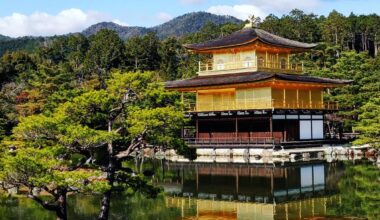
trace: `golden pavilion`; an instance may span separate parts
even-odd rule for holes
[[[207,55],[212,58],[204,62],[199,62],[199,69],[196,77],[188,79],[166,82],[166,88],[184,93],[193,93],[195,97],[194,103],[188,103],[184,101],[187,115],[191,118],[191,122],[183,131],[183,137],[190,147],[245,147],[290,146],[301,145],[305,146],[318,145],[326,142],[324,129],[325,115],[338,110],[338,103],[324,101],[323,94],[326,90],[346,84],[350,81],[322,78],[303,75],[304,68],[302,63],[292,62],[292,55],[309,51],[317,45],[315,44],[304,43],[280,37],[250,25],[248,25],[241,30],[221,38],[201,43],[185,45],[185,48],[194,53]]]

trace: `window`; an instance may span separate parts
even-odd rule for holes
[[[301,120],[299,121],[300,123],[300,140],[311,139],[312,139],[311,126],[311,120]]]
[[[216,69],[219,70],[224,70],[225,68],[224,61],[221,59],[220,58],[217,62]]]
[[[252,58],[248,56],[248,57],[245,58],[243,66],[245,67],[243,68],[249,68],[253,67],[253,62]]]
[[[324,138],[323,129],[323,120],[313,120],[312,123],[312,138],[315,139],[322,139]]]
[[[280,62],[280,68],[282,69],[286,69],[286,61],[283,57]]]
[[[258,60],[258,66],[260,67],[264,67],[265,65],[265,61],[263,57],[259,57]]]

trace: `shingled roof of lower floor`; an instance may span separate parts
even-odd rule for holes
[[[173,81],[169,81],[165,83],[165,87],[169,89],[182,88],[200,87],[207,86],[214,86],[234,84],[249,83],[263,81],[269,79],[277,79],[289,81],[309,83],[335,84],[347,84],[353,81],[348,80],[332,79],[317,77],[302,75],[279,73],[259,72],[249,72],[243,73],[229,74],[206,76],[198,76],[193,78]]]

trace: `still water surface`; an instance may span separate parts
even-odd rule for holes
[[[145,169],[155,169],[155,174],[151,181],[165,189],[166,195],[162,195],[155,199],[147,199],[140,195],[129,197],[121,195],[114,195],[112,204],[111,219],[152,220],[211,219],[222,220],[233,219],[246,220],[251,219],[266,220],[279,219],[380,219],[380,170],[373,161],[365,160],[327,162],[323,160],[262,164],[236,163],[196,163],[161,161],[155,160],[144,164]],[[24,198],[13,198],[1,197],[0,202],[0,219],[14,219],[47,220],[54,219],[54,215],[44,210],[32,201]],[[69,197],[69,219],[95,219],[99,210],[99,197],[90,195],[74,195]]]

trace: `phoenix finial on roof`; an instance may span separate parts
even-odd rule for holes
[[[260,19],[259,17],[255,17],[255,15],[250,15],[248,18],[249,23],[244,26],[247,28],[257,28],[258,26],[259,21],[260,23]]]

